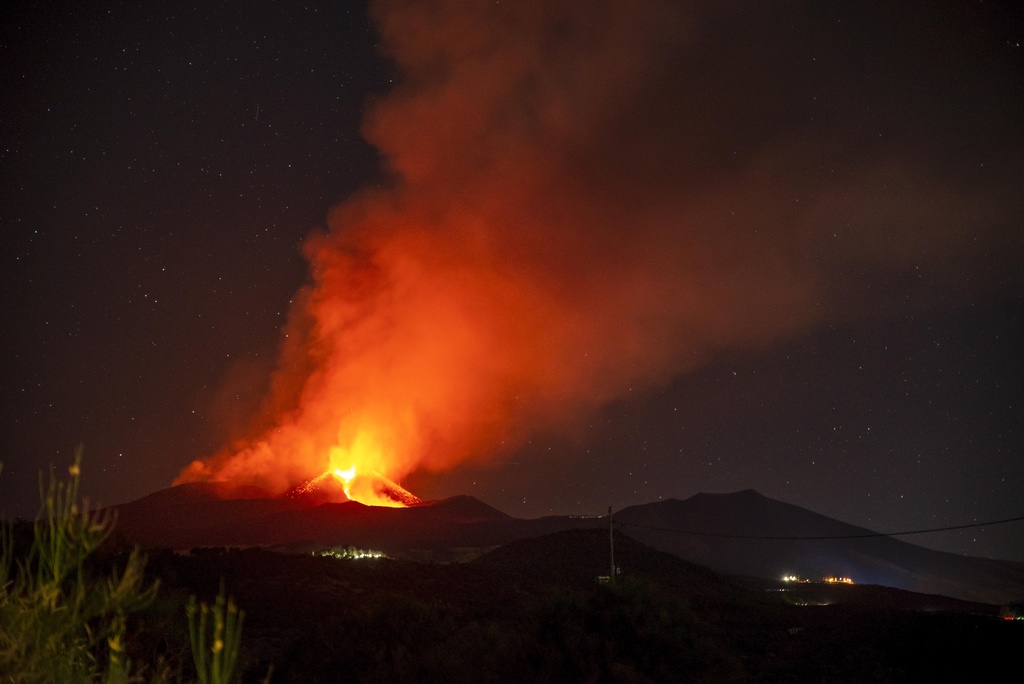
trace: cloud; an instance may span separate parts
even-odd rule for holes
[[[390,184],[360,193],[340,205],[306,245],[312,283],[297,297],[272,391],[252,436],[184,472],[183,479],[240,479],[280,490],[329,466],[374,468],[395,480],[414,471],[438,471],[506,450],[537,429],[565,426],[640,382],[666,382],[724,350],[768,345],[824,322],[968,296],[986,287],[1004,286],[1021,242],[1006,229],[1021,207],[1009,191],[963,171],[974,156],[929,155],[928,137],[969,131],[982,151],[994,149],[987,133],[973,133],[960,107],[930,117],[927,93],[904,97],[905,82],[940,78],[898,53],[875,82],[860,75],[874,53],[856,41],[867,22],[839,29],[810,5],[795,11],[667,2],[511,3],[413,2],[397,0],[373,5],[385,52],[395,61],[402,79],[368,110],[363,132],[385,158]],[[918,37],[910,22],[886,29]],[[900,282],[901,292],[870,286]],[[1005,255],[993,276],[992,253]]]

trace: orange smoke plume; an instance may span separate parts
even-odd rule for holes
[[[777,161],[804,154],[815,169],[813,145],[755,143],[742,121],[716,115],[703,74],[680,73],[677,66],[697,39],[680,3],[469,3],[377,2],[374,12],[386,48],[403,76],[396,89],[369,109],[363,132],[385,157],[392,179],[388,188],[364,191],[333,210],[326,231],[310,237],[305,247],[313,278],[294,303],[271,393],[250,437],[186,468],[177,481],[214,480],[252,483],[277,493],[328,471],[375,472],[395,482],[416,471],[437,472],[509,449],[534,430],[566,425],[638,383],[662,382],[701,363],[715,350],[768,343],[816,321],[831,290],[820,285],[841,260],[888,249],[871,221],[835,231],[837,206],[848,216],[864,210],[858,193],[820,181],[820,173],[780,172]],[[910,187],[929,199],[947,197],[900,168],[866,166],[844,182],[871,186],[884,173],[887,188]],[[956,214],[936,199],[921,220]],[[833,243],[815,237],[825,225]],[[793,196],[820,199],[799,204]]]

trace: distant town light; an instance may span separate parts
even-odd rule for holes
[[[834,583],[850,584],[854,584],[853,579],[846,577],[842,577],[830,576],[823,579],[824,583],[836,584]]]
[[[369,549],[360,549],[353,546],[343,546],[319,551],[315,551],[312,555],[324,557],[331,557],[337,559],[341,559],[350,560],[371,558],[369,559],[391,558],[381,551]]]
[[[840,583],[845,584],[854,584],[854,581],[850,577],[834,576],[829,576],[823,578],[820,582],[832,584]],[[801,578],[797,575],[786,575],[781,578],[781,582],[790,583],[811,583],[811,580]]]

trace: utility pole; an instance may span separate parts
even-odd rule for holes
[[[613,525],[612,508],[610,505],[608,509],[609,531],[610,557],[610,568],[609,583],[615,583],[616,569],[614,555],[614,544]]]

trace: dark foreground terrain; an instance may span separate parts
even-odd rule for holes
[[[159,654],[171,661],[187,657],[181,646],[189,641],[182,606],[190,593],[210,601],[222,583],[246,613],[240,661],[246,681],[260,681],[271,668],[276,682],[557,682],[775,681],[779,682],[974,681],[982,670],[1013,671],[1016,650],[1024,643],[1024,622],[1001,620],[999,607],[870,586],[794,585],[726,577],[616,535],[616,561],[622,572],[614,583],[599,584],[596,576],[608,573],[608,532],[580,529],[514,542],[470,562],[439,565],[389,559],[344,559],[258,550],[195,549],[190,554],[150,551],[148,572],[162,583],[159,602],[138,618],[130,649],[144,659]]]

